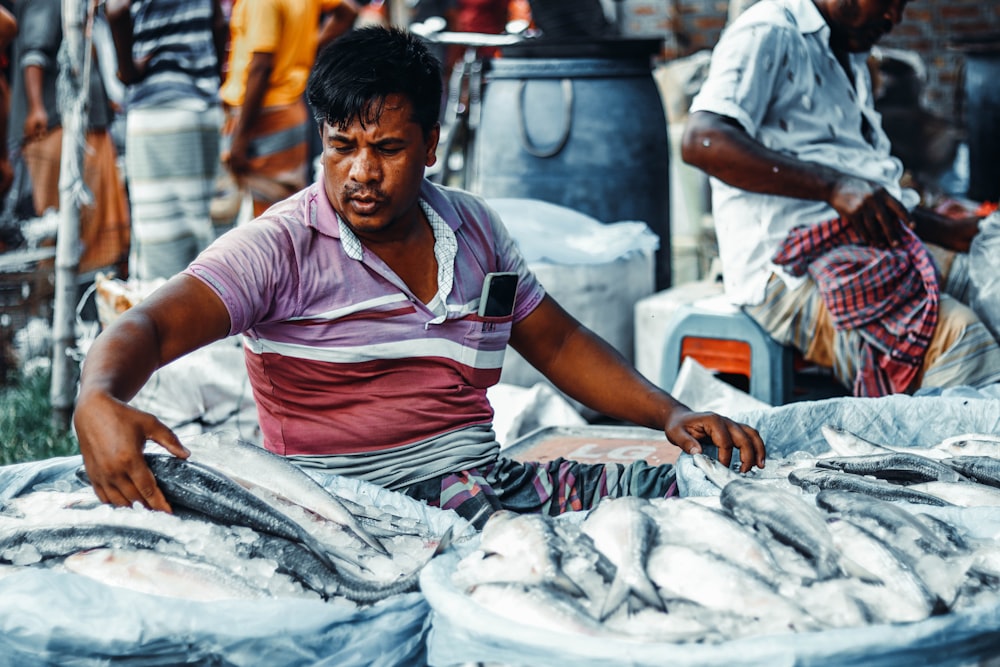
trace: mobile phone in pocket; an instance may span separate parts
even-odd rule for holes
[[[513,312],[518,280],[518,274],[514,272],[490,272],[485,277],[479,304],[478,315],[482,317],[509,317]]]

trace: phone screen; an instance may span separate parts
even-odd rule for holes
[[[486,317],[506,317],[512,314],[514,305],[519,274],[511,272],[503,272],[501,273],[488,273],[485,278],[479,308],[478,315]]]

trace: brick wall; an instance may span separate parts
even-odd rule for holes
[[[924,104],[932,111],[962,123],[962,73],[965,57],[963,52],[950,47],[953,42],[972,39],[983,40],[991,38],[1000,50],[1000,0],[913,0],[906,8],[903,22],[879,44],[886,47],[915,51],[923,59],[928,75],[924,95]],[[699,50],[713,48],[728,19],[730,4],[727,0],[646,0],[640,3],[635,0],[625,0],[626,4],[649,5],[660,4],[668,9],[674,29],[665,39],[665,55],[669,58],[689,55]],[[751,5],[753,0],[733,0]],[[657,16],[657,25],[662,25],[662,17]],[[651,25],[651,32],[659,30]],[[643,20],[641,14],[634,19]]]

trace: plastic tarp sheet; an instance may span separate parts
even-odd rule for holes
[[[644,221],[621,221],[607,224],[576,210],[540,200],[524,198],[491,198],[486,202],[497,211],[517,243],[527,262],[546,262],[556,264],[599,264],[613,261],[634,252],[653,253],[659,246],[659,238]]]
[[[685,644],[612,640],[577,634],[562,634],[514,622],[494,613],[471,600],[453,585],[450,578],[461,555],[444,553],[429,564],[421,573],[421,588],[432,609],[432,626],[428,641],[428,662],[435,667],[444,667],[479,661],[526,667],[574,665],[578,667],[635,666],[787,665],[838,666],[849,664],[901,667],[917,664],[952,665],[979,665],[984,657],[1000,655],[1000,606],[979,606],[910,624],[876,625],[817,632],[743,638],[720,644]],[[733,416],[760,429],[772,460],[802,449],[814,453],[827,449],[819,427],[826,423],[874,440],[912,446],[928,446],[952,435],[973,432],[1000,433],[1000,387],[986,390],[962,389],[936,396],[830,399],[743,412]],[[967,508],[924,508],[980,537],[1000,538],[1000,508],[985,507]],[[691,457],[683,454],[678,461],[678,481],[682,495],[718,495],[718,491],[691,462]]]
[[[767,459],[785,458],[794,452],[821,453],[829,449],[820,429],[824,425],[839,428],[874,442],[910,447],[929,447],[949,437],[969,433],[1000,433],[1000,385],[993,385],[980,390],[964,387],[941,391],[938,395],[897,395],[875,398],[847,397],[789,404],[784,406],[739,412],[732,415],[734,419],[754,426],[760,433],[767,448]],[[681,495],[718,495],[718,490],[692,462],[691,457],[681,455],[678,461],[678,485]],[[711,448],[706,448],[706,454],[714,455]]]
[[[190,664],[284,666],[300,665],[385,666],[426,664],[426,635],[429,629],[429,606],[420,592],[397,595],[369,607],[293,598],[204,602],[155,596],[107,586],[83,576],[31,567],[0,578],[0,664],[24,666],[43,665],[171,665]],[[459,544],[469,541],[476,531],[455,513],[438,510],[369,483],[307,470],[327,489],[424,523],[438,536],[452,526]],[[63,491],[78,487],[75,474],[83,459],[76,456],[0,467],[0,502],[48,485]]]

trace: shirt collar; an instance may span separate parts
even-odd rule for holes
[[[785,5],[794,18],[795,22],[801,33],[806,34],[819,33],[820,38],[829,39],[829,27],[824,18],[812,0],[787,0]]]

